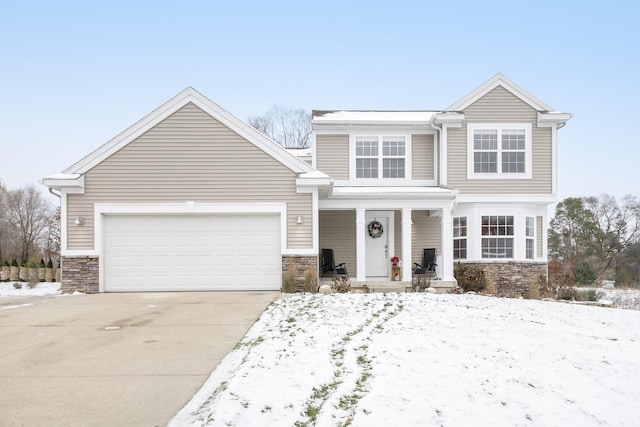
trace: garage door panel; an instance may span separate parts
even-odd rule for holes
[[[281,286],[280,223],[279,214],[263,215],[190,215],[104,216],[104,291],[182,290],[277,290]]]

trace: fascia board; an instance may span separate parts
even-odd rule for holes
[[[189,86],[177,95],[121,133],[64,171],[64,173],[85,173],[161,122],[187,104],[192,103],[268,154],[276,160],[296,173],[313,172],[313,168],[289,153],[282,147],[228,112]]]
[[[68,178],[64,178],[60,175],[49,177],[42,178],[39,182],[40,184],[49,188],[58,189],[67,189],[71,190],[75,189],[80,190],[84,190],[85,183],[85,179],[84,175],[80,175],[72,174]]]
[[[501,86],[526,103],[538,111],[553,111],[553,108],[517,84],[501,73],[499,73],[447,108],[445,111],[462,111],[492,90],[499,86]]]
[[[538,112],[537,117],[537,125],[540,127],[552,127],[553,125],[564,124],[573,117],[573,114],[567,113],[556,113],[558,112],[542,113]]]

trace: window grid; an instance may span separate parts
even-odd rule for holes
[[[453,237],[454,235],[453,248],[454,253],[453,255],[454,259],[467,259],[467,217],[453,217]]]
[[[513,258],[513,237],[501,237],[504,236],[514,236],[514,216],[482,216],[482,226],[481,233],[483,237],[481,242],[482,248],[482,258]]]
[[[382,178],[405,178],[406,174],[406,145],[404,136],[386,136],[381,138],[369,136],[356,136],[356,150],[355,154],[356,162],[356,178],[380,178],[380,169],[382,172]]]
[[[525,173],[526,153],[526,133],[524,129],[475,129],[473,132],[473,145],[474,149],[473,158],[473,163],[474,173],[508,174],[513,173]],[[502,144],[497,144],[499,139]]]
[[[526,236],[525,245],[526,245],[525,250],[525,255],[527,259],[534,259],[535,247],[535,243],[534,238],[535,234],[534,217],[526,217],[525,230],[525,238]]]

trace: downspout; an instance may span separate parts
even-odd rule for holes
[[[435,145],[437,150],[437,154],[439,158],[438,166],[438,185],[441,185],[442,161],[441,157],[442,149],[442,124],[439,128],[435,123],[435,115],[430,119],[429,124],[430,126],[437,131],[438,137],[437,141],[440,143]]]

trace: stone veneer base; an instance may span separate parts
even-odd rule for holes
[[[296,272],[296,288],[301,291],[304,290],[305,278],[305,271],[310,267],[318,272],[318,255],[282,255],[282,271],[283,273],[289,270],[290,266],[292,266]]]
[[[63,256],[61,259],[61,291],[64,293],[80,292],[90,294],[99,292],[99,257],[95,256]]]
[[[464,264],[480,268],[483,270],[488,281],[496,287],[499,296],[513,297],[522,296],[526,298],[530,298],[531,289],[539,283],[539,278],[542,274],[546,282],[547,276],[547,263],[525,262],[501,262],[483,263],[465,262]]]

